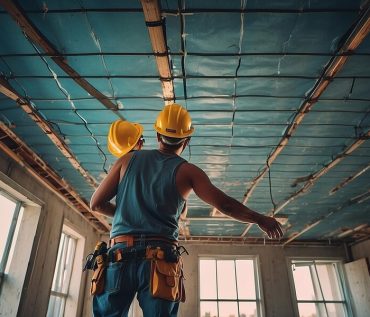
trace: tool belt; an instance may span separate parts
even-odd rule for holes
[[[138,236],[132,235],[120,235],[110,239],[109,244],[112,248],[115,244],[120,243],[126,243],[127,248],[128,247],[132,247],[135,243],[152,242],[164,242],[164,243],[177,246],[178,242],[175,240],[168,239],[161,236],[147,235]]]
[[[101,294],[104,290],[105,282],[105,275],[107,259],[107,245],[104,241],[99,241],[96,246],[95,246],[94,253],[89,254],[86,258],[86,262],[84,266],[83,271],[89,269],[94,271],[91,281],[90,290],[90,294],[93,295]]]
[[[150,261],[150,289],[153,297],[174,301],[185,301],[185,294],[182,255],[185,251],[188,254],[187,250],[181,246],[172,245],[157,247],[148,246],[145,248],[140,248],[130,247],[122,249],[116,249],[107,256],[107,249],[101,247],[101,241],[95,248],[94,254],[90,254],[87,259],[84,269],[93,269],[94,273],[91,281],[90,294],[95,295],[101,294],[104,290],[104,284],[106,268],[109,262],[113,262],[130,261],[134,259]],[[115,243],[121,243],[116,240]],[[155,241],[161,241],[156,239]]]
[[[177,301],[185,302],[186,299],[184,283],[183,264],[181,254],[178,255],[177,261],[169,262],[165,259],[173,257],[172,255],[168,256],[164,250],[158,248],[156,249],[147,249],[147,259],[151,259],[150,286],[150,290],[153,297],[159,298],[171,301]],[[188,252],[184,249],[186,253]]]
[[[185,302],[186,297],[184,284],[183,263],[181,255],[185,252],[188,253],[185,248],[181,246],[179,247],[170,246],[166,247],[155,247],[147,246],[146,249],[142,249],[136,250],[135,248],[121,249],[114,250],[111,255],[111,262],[129,261],[135,259],[145,259],[150,261],[150,290],[153,297],[164,299],[171,301],[180,301]]]

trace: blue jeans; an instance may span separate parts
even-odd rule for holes
[[[131,259],[133,260],[110,263],[106,270],[105,283],[105,289],[102,294],[94,296],[93,301],[93,309],[94,317],[127,317],[130,306],[136,293],[139,304],[145,317],[176,317],[179,309],[179,303],[157,298],[153,298],[150,292],[150,261],[139,259]],[[120,243],[112,247],[108,253],[108,258],[114,250],[119,248],[124,249],[126,244]],[[145,248],[145,246],[135,246],[136,249]]]

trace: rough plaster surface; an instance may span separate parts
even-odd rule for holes
[[[36,231],[24,280],[23,289],[17,296],[21,298],[19,308],[10,301],[7,303],[13,307],[12,314],[7,316],[29,317],[30,316],[45,316],[46,314],[56,260],[57,253],[63,222],[66,222],[85,239],[85,244],[84,255],[86,255],[94,249],[95,244],[100,238],[100,234],[76,211],[71,208],[59,197],[51,191],[47,189],[38,181],[27,173],[27,171],[2,153],[0,153],[0,172],[4,173],[23,188],[31,193],[44,203],[43,204]],[[77,312],[77,316],[91,316],[91,299],[88,293],[89,287],[89,280],[84,273],[82,279],[79,297],[79,303]]]

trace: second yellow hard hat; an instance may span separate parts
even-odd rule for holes
[[[143,127],[138,123],[134,123],[127,121],[122,120],[118,120],[114,122],[110,125],[108,137],[108,149],[110,153],[117,157],[121,157],[133,149],[142,135],[143,131]]]

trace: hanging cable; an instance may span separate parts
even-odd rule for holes
[[[273,217],[276,215],[274,214],[277,207],[277,205],[274,200],[273,198],[272,189],[271,173],[271,169],[269,164],[269,160],[271,156],[271,152],[268,157],[266,161],[266,163],[268,170],[269,187],[269,191],[271,202],[273,204],[273,208],[272,215]]]
[[[84,125],[86,130],[89,132],[90,136],[94,141],[97,147],[103,158],[103,168],[102,166],[103,171],[107,174],[108,172],[105,166],[106,166],[107,158],[104,152],[101,148],[98,141],[91,130],[88,126],[88,123],[86,119],[81,115],[79,113],[70,95],[66,89],[62,86],[58,79],[58,78],[57,74],[53,71],[48,63],[45,58],[41,54],[39,50],[32,41],[28,37],[26,33],[23,33],[25,37],[29,42],[42,60],[51,74],[52,74],[57,86],[62,93],[64,95],[71,106],[73,113],[74,113],[80,118]]]

